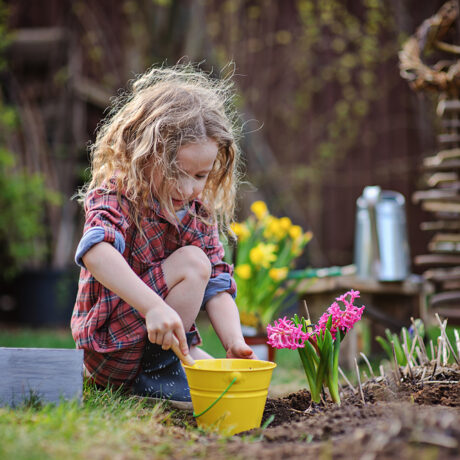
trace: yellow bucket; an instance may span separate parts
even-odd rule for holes
[[[200,427],[216,427],[221,433],[230,435],[260,426],[273,370],[277,364],[271,362],[256,360],[234,359],[208,359],[196,361],[194,366],[184,366],[188,381],[194,410],[194,414]]]

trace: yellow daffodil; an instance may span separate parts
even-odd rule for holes
[[[279,222],[282,229],[287,233],[291,226],[292,226],[292,222],[290,218],[286,217],[283,217],[279,219]]]
[[[262,201],[255,201],[251,206],[250,208],[258,220],[261,220],[265,218],[268,214],[268,209],[266,204]]]
[[[276,260],[275,252],[277,248],[277,245],[271,244],[259,243],[258,245],[251,249],[249,253],[249,257],[252,263],[256,266],[260,266],[265,268],[269,268],[270,264]]]
[[[252,213],[245,221],[232,223],[231,228],[237,239],[237,248],[228,247],[235,266],[235,277],[240,289],[238,300],[241,323],[263,330],[273,313],[272,308],[276,302],[293,291],[296,283],[286,283],[291,265],[297,256],[301,255],[304,246],[313,237],[311,232],[304,233],[302,227],[293,224],[290,218],[286,217],[279,218],[271,215],[264,201],[255,201],[251,206]]]
[[[281,224],[281,220],[271,215],[266,218],[265,224],[265,229],[263,234],[265,238],[269,239],[273,239],[278,242],[286,236],[286,231]]]
[[[235,222],[231,224],[231,228],[241,242],[245,241],[250,236],[250,232],[246,224],[242,223]]]
[[[240,265],[235,268],[235,272],[237,276],[244,280],[246,280],[250,279],[252,273],[251,266],[248,264],[243,264],[241,265]]]
[[[269,270],[269,277],[275,281],[283,281],[287,276],[289,271],[288,267],[282,267],[280,268],[273,268]]]
[[[301,227],[297,225],[292,225],[289,229],[288,233],[292,240],[296,240],[300,238],[301,237],[303,232]]]
[[[265,238],[269,239],[274,238],[279,239],[276,237],[278,230],[279,226],[278,224],[278,220],[275,216],[270,215],[266,218],[265,223],[265,228],[263,234]]]

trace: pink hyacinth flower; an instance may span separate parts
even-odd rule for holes
[[[346,333],[353,328],[354,324],[361,319],[365,306],[359,307],[353,305],[355,300],[360,295],[359,291],[350,290],[350,291],[337,298],[336,300],[320,318],[316,327],[315,332],[322,332],[325,330],[329,317],[332,316],[332,323],[330,331],[333,339],[335,339],[337,330],[340,330]],[[345,311],[340,307],[339,302],[343,304],[345,308]]]
[[[310,334],[302,331],[302,327],[299,323],[298,327],[290,320],[285,317],[274,321],[273,327],[270,323],[267,327],[268,344],[274,348],[280,349],[285,348],[293,350],[304,347],[304,342],[309,339]]]

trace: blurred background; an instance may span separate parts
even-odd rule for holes
[[[420,187],[422,158],[435,152],[437,127],[435,96],[413,92],[399,74],[398,50],[421,22],[437,11],[444,1],[430,0],[21,0],[0,0],[0,263],[0,321],[19,320],[36,325],[66,322],[74,300],[79,273],[72,259],[82,232],[84,214],[72,196],[88,178],[88,145],[95,137],[95,131],[112,97],[125,88],[128,81],[154,64],[174,64],[181,59],[199,63],[202,68],[219,76],[231,61],[235,67],[235,80],[239,95],[237,102],[244,127],[242,146],[249,185],[242,188],[238,217],[245,218],[251,202],[262,198],[274,215],[284,215],[314,234],[303,261],[304,266],[319,267],[352,264],[356,201],[367,184],[401,192],[407,199],[407,225],[411,256],[426,252],[427,235],[418,230],[424,215],[419,206],[411,204],[410,197]],[[62,314],[51,309],[46,322],[43,316],[52,303],[63,306]],[[33,310],[24,310],[34,302]]]

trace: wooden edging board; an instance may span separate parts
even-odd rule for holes
[[[0,406],[17,406],[33,399],[45,403],[58,403],[62,400],[75,399],[81,402],[83,386],[83,350],[69,349],[29,348],[8,348],[0,347]]]

